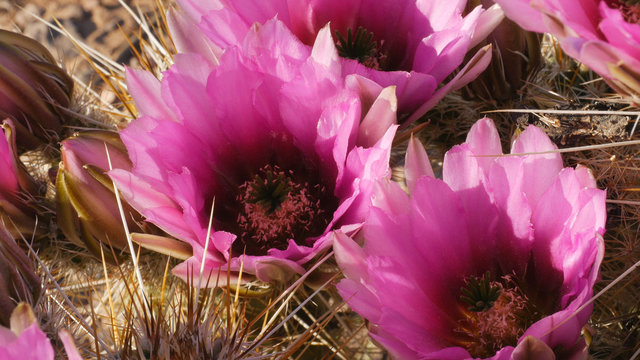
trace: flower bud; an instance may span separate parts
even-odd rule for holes
[[[37,214],[32,203],[33,196],[39,193],[35,180],[29,175],[17,156],[16,149],[14,123],[10,120],[5,120],[2,124],[3,134],[0,138],[0,220],[15,239],[21,236],[29,238],[35,235],[42,235],[44,232],[42,227],[43,221],[37,222]]]
[[[32,304],[38,299],[41,289],[40,277],[35,274],[32,263],[21,248],[17,244],[5,227],[0,224],[0,325],[8,327],[12,310],[15,308],[17,301],[25,301]]]
[[[528,77],[538,69],[542,61],[540,43],[541,35],[524,30],[510,20],[505,18],[486,39],[477,46],[484,46],[492,43],[492,61],[484,72],[475,80],[468,85],[466,93],[473,97],[477,97],[501,100],[507,100],[516,95],[518,90],[523,87]],[[470,11],[477,6],[482,4],[485,8],[495,4],[494,0],[472,0],[467,3],[467,11]]]
[[[32,149],[43,143],[55,142],[59,139],[57,133],[61,130],[61,123],[65,116],[61,109],[69,106],[74,83],[70,76],[60,67],[46,48],[36,41],[22,35],[8,31],[0,30],[0,116],[13,118],[17,136],[21,148]]]
[[[91,131],[75,134],[61,143],[62,160],[58,170],[56,182],[56,200],[58,225],[70,241],[89,250],[94,255],[100,257],[101,252],[100,245],[105,245],[105,256],[111,256],[110,245],[115,249],[125,249],[127,242],[111,179],[104,173],[110,169],[109,158],[113,168],[131,170],[131,163],[125,148],[117,133],[108,131]],[[140,225],[142,217],[123,202],[123,210],[127,218],[128,227],[132,231],[144,232]]]

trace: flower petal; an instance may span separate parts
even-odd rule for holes
[[[411,136],[405,155],[405,179],[409,192],[413,192],[416,183],[420,177],[425,176],[435,177],[429,158],[424,147],[420,142],[420,141]]]

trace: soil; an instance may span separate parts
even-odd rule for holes
[[[75,38],[79,39],[109,58],[121,63],[128,64],[133,57],[123,31],[128,34],[139,28],[132,17],[122,5],[116,0],[0,0],[0,28],[20,32],[46,45],[55,57],[59,58],[73,74],[84,81],[91,81],[93,71],[88,63],[84,61],[74,45],[70,40],[50,27],[38,18],[53,24],[59,23]],[[122,1],[135,10],[137,6],[144,12],[149,13],[155,6],[155,0],[124,0]]]

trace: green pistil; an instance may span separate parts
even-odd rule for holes
[[[347,36],[346,40],[338,31],[335,31],[337,42],[336,47],[340,56],[346,58],[355,59],[361,63],[365,62],[376,54],[376,43],[373,37],[373,33],[368,31],[361,26],[359,26],[354,36],[350,27],[347,31]]]
[[[499,297],[501,293],[501,287],[496,284],[492,284],[490,276],[490,272],[487,271],[482,278],[473,277],[465,281],[465,286],[461,288],[463,295],[461,295],[460,300],[469,305],[468,310],[474,312],[483,312],[492,308]]]
[[[248,203],[257,204],[263,207],[268,214],[278,209],[282,203],[286,200],[288,195],[291,190],[291,180],[282,172],[274,171],[270,169],[265,169],[263,178],[259,175],[255,175],[254,179],[250,184],[250,190],[249,197],[247,200]]]

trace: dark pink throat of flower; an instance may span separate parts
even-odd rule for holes
[[[640,0],[605,0],[607,5],[612,8],[617,8],[621,12],[624,19],[629,23],[636,24],[640,24]]]
[[[491,274],[487,272],[481,277],[469,277],[461,289],[460,300],[466,308],[463,312],[464,316],[459,322],[459,326],[454,331],[460,335],[460,343],[473,357],[484,358],[493,356],[497,351],[506,346],[516,346],[518,340],[529,326],[542,317],[536,307],[517,284],[511,276],[503,276],[499,281],[491,280]]]
[[[276,166],[267,165],[261,169],[253,177],[242,184],[237,191],[236,200],[238,204],[237,211],[236,223],[226,227],[238,235],[238,239],[234,242],[233,251],[234,255],[246,254],[251,255],[265,255],[269,249],[275,248],[282,250],[287,249],[290,238],[302,245],[308,245],[303,243],[307,238],[321,235],[330,221],[333,210],[325,207],[326,190],[323,186],[307,181],[297,181],[293,171],[284,171]]]
[[[340,56],[344,58],[353,59],[370,68],[378,70],[387,70],[388,58],[382,51],[382,40],[379,45],[374,38],[374,34],[359,26],[355,32],[349,27],[344,36],[338,30],[334,31],[336,47]]]

